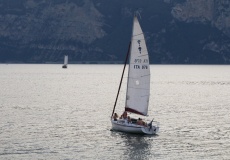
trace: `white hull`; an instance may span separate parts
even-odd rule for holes
[[[150,128],[149,126],[147,127],[134,124],[130,123],[129,123],[125,120],[120,120],[120,119],[117,121],[111,120],[112,126],[112,130],[124,132],[140,134],[147,134],[152,135],[156,134],[159,130],[159,126],[157,124],[156,126],[154,125]]]

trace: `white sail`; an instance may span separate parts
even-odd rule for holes
[[[64,65],[67,66],[68,62],[68,55],[65,55],[64,60]]]
[[[149,58],[145,40],[143,32],[136,16],[134,16],[133,29],[131,44],[130,53],[129,72],[127,85],[126,102],[125,110],[131,112],[143,115],[147,115],[149,102],[150,90],[150,75]]]

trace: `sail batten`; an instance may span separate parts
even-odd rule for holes
[[[141,88],[131,88],[130,86],[130,89],[137,89],[141,90],[145,90],[147,89]]]
[[[128,77],[131,79],[135,79],[141,77],[150,76],[150,74],[146,75],[142,75],[138,77]]]
[[[133,37],[141,35],[143,35],[143,33],[138,34],[134,35],[133,36]],[[143,40],[145,39],[141,39],[139,40]]]

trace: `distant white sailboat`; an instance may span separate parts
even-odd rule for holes
[[[62,68],[67,68],[68,60],[68,55],[65,55],[64,58],[64,66],[63,64]]]
[[[147,116],[148,112],[149,101],[150,93],[150,73],[149,58],[147,49],[146,44],[142,30],[137,17],[136,18],[136,14],[134,17],[133,26],[132,36],[127,55],[125,64],[123,70],[119,87],[112,114],[111,116],[112,130],[115,130],[125,132],[145,134],[149,134],[151,135],[156,134],[159,130],[159,123],[155,121],[145,122],[141,119],[137,119],[131,118],[126,113],[133,113],[138,115]],[[118,118],[116,113],[114,112],[122,82],[125,69],[127,61],[130,55],[129,62],[129,66],[127,86],[126,97],[125,110],[121,118]]]

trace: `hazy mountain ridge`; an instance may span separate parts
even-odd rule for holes
[[[70,62],[79,61],[123,61],[125,56],[130,38],[133,12],[138,8],[140,12],[141,17],[140,21],[146,37],[151,60],[150,63],[193,64],[230,64],[230,6],[230,1],[226,0],[149,0],[142,1],[134,0],[117,1],[113,0],[51,0],[48,2],[44,0],[0,0],[0,62],[24,62],[33,63],[56,62],[63,62],[63,54],[68,54]]]

